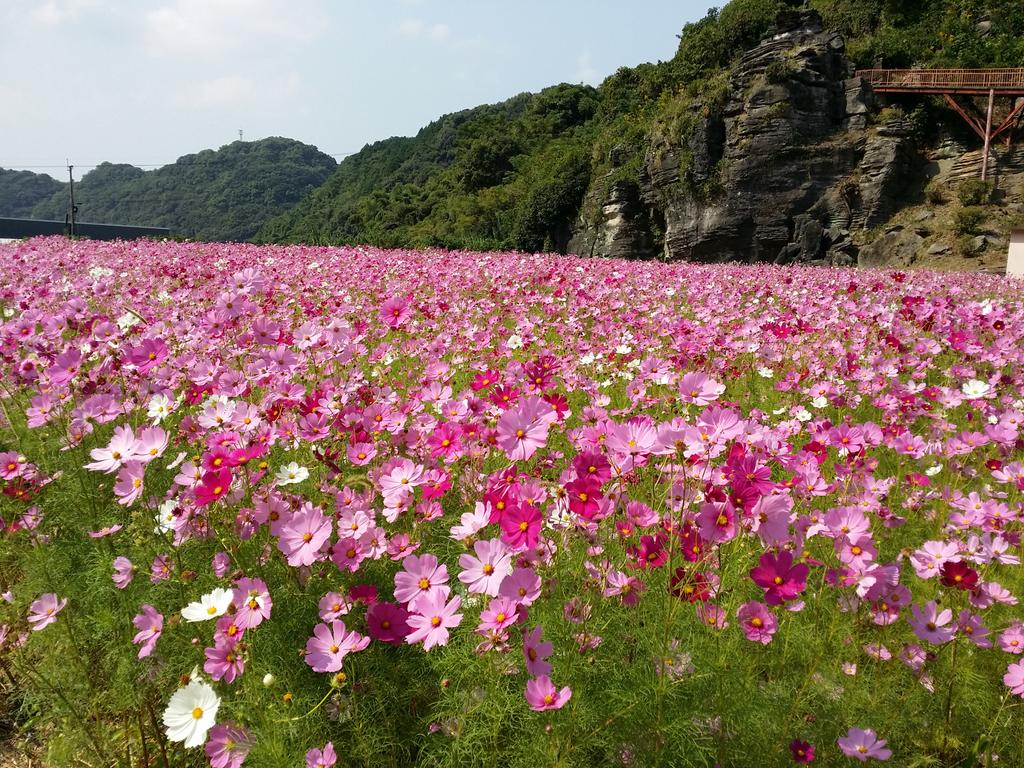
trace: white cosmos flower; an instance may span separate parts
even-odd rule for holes
[[[191,603],[180,612],[185,621],[194,622],[203,621],[215,618],[226,613],[233,600],[233,594],[231,590],[221,588],[217,588],[207,594],[202,596],[198,602]]]
[[[764,378],[773,378],[774,374],[772,369],[767,367],[760,367],[757,371],[758,375]]]
[[[828,405],[828,401],[826,397],[822,396],[819,396],[814,398],[811,402],[812,406],[816,408],[823,408]]]
[[[291,463],[278,469],[275,477],[277,485],[285,485],[301,483],[309,477],[309,470],[295,462]]]
[[[518,349],[522,348],[523,344],[522,338],[517,334],[513,334],[509,336],[506,344],[509,349]]]
[[[964,395],[971,399],[983,397],[990,389],[990,384],[976,379],[971,379],[962,385],[961,389]]]
[[[161,504],[155,518],[157,523],[153,533],[160,535],[175,530],[173,525],[175,518],[174,512],[178,505],[176,500],[172,499],[168,499]]]
[[[208,732],[215,723],[220,700],[211,686],[200,680],[192,679],[187,686],[178,690],[172,695],[163,715],[163,722],[166,727],[167,738],[173,742],[184,742],[184,748],[200,747],[206,740]]]
[[[158,394],[152,397],[148,406],[148,417],[153,420],[154,424],[158,424],[172,412],[173,408],[172,401],[166,395]]]
[[[924,470],[924,474],[930,477],[934,476],[941,472],[943,468],[943,464],[938,464],[928,468]]]
[[[803,422],[807,422],[813,418],[812,414],[805,409],[801,409],[795,413],[794,416],[798,421]]]
[[[139,323],[140,321],[139,317],[132,313],[127,312],[118,318],[116,322],[118,326],[122,331],[126,330]]]

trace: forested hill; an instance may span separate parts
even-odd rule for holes
[[[87,173],[74,187],[79,220],[84,221],[169,227],[174,236],[221,241],[249,240],[266,221],[287,210],[330,177],[337,165],[334,159],[313,147],[290,139],[274,137],[250,142],[236,141],[217,150],[207,150],[179,158],[175,163],[147,172],[131,165],[104,163]],[[0,215],[64,220],[68,202],[67,186],[44,175],[0,170]]]
[[[730,172],[747,167],[730,156],[730,149],[759,143],[742,132],[742,126],[763,128],[758,153],[778,138],[774,165],[801,158],[803,147],[864,140],[864,131],[901,117],[918,135],[907,138],[906,147],[933,145],[949,139],[965,150],[974,142],[938,99],[886,104],[865,96],[865,118],[813,113],[815,109],[840,110],[854,68],[876,66],[1024,66],[1024,17],[1018,0],[735,0],[682,30],[676,55],[669,61],[622,68],[597,87],[564,84],[502,102],[440,117],[413,137],[376,142],[342,161],[329,181],[259,232],[261,241],[366,242],[382,245],[571,250],[599,254],[706,258],[720,251],[726,259],[764,239],[760,222],[729,214],[720,238],[699,242],[700,234],[676,236],[730,192],[769,193],[763,184],[732,191]],[[797,233],[799,216],[814,214],[828,228],[826,213],[811,211],[809,207],[785,209],[782,222],[772,222],[769,249],[753,258],[773,258]],[[821,193],[871,174],[854,160],[823,181]],[[882,192],[897,200],[921,198],[925,179],[908,174],[910,190],[893,185]],[[801,27],[810,8],[820,14],[818,38],[810,39]],[[774,46],[781,14],[796,17],[785,30],[791,41]],[[772,137],[772,120],[789,120],[792,136]],[[767,105],[743,101],[753,91],[769,99]],[[804,133],[804,120],[822,124],[817,132]],[[822,57],[810,62],[805,49],[816,46]],[[763,199],[752,207],[773,208],[777,201]],[[767,47],[750,62],[744,59],[762,46]],[[875,222],[885,205],[868,215]],[[824,91],[830,98],[812,103]]]

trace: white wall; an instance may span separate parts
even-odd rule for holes
[[[1008,276],[1012,275],[1020,277],[1024,277],[1024,229],[1014,229],[1011,233],[1006,272]]]

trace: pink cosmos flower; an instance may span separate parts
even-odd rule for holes
[[[273,602],[265,582],[259,579],[241,578],[236,581],[233,596],[233,603],[237,609],[235,615],[238,626],[244,629],[255,628],[265,620],[270,618]]]
[[[127,425],[116,427],[110,442],[106,448],[91,449],[90,454],[94,461],[85,465],[85,469],[110,473],[115,471],[128,462],[138,459],[139,444],[131,427]]]
[[[397,572],[394,577],[395,587],[395,599],[399,602],[407,605],[409,610],[418,612],[420,601],[426,599],[439,599],[443,601],[450,594],[450,589],[447,585],[448,574],[446,566],[438,563],[438,559],[429,553],[420,556],[412,555],[403,560],[404,570]]]
[[[29,606],[28,621],[33,631],[39,631],[55,621],[57,614],[67,605],[67,599],[58,599],[55,593],[44,593]]]
[[[153,651],[163,629],[163,616],[151,605],[145,604],[141,606],[142,612],[133,618],[133,623],[139,631],[134,637],[132,643],[141,645],[137,657],[141,659],[150,655]]]
[[[9,452],[0,452],[0,479],[9,480],[13,480],[20,476],[25,466],[21,456],[16,452],[11,451]]]
[[[238,637],[222,637],[217,639],[214,646],[206,648],[204,652],[206,659],[203,669],[215,681],[223,681],[228,684],[233,683],[235,679],[244,672],[244,659],[238,649]]]
[[[154,559],[151,565],[151,583],[155,584],[171,577],[172,571],[172,567],[171,560],[165,555],[157,555]]]
[[[411,629],[408,624],[409,613],[402,607],[391,603],[379,602],[370,606],[366,614],[369,636],[375,640],[398,646],[403,644],[406,636],[410,633]]]
[[[1024,698],[1024,661],[1019,661],[1008,665],[1007,671],[1003,678],[1004,684],[1008,686],[1011,693]]]
[[[207,472],[203,474],[201,483],[195,488],[196,506],[203,507],[221,498],[228,492],[233,478],[230,469],[224,467],[223,469]]]
[[[350,609],[349,601],[341,594],[334,592],[330,592],[325,595],[320,600],[318,604],[320,618],[324,621],[332,621],[348,613]]]
[[[113,491],[118,498],[118,503],[130,507],[142,494],[144,481],[145,465],[139,461],[132,460],[119,470]]]
[[[407,623],[413,630],[405,639],[406,644],[414,644],[422,641],[424,650],[428,651],[436,645],[446,645],[449,637],[448,629],[456,627],[461,623],[463,615],[457,612],[461,604],[461,598],[456,595],[446,604],[447,594],[436,593],[418,600],[416,612],[408,616]]]
[[[112,578],[114,583],[118,589],[124,589],[129,585],[134,576],[135,568],[129,559],[123,556],[117,556],[113,562],[114,572]]]
[[[947,608],[939,612],[935,601],[929,601],[922,609],[915,605],[910,606],[912,617],[907,619],[916,636],[923,641],[935,644],[942,644],[952,639],[956,630],[956,625],[948,626],[952,621],[953,617],[952,610]]]
[[[355,465],[360,466],[366,465],[375,458],[377,453],[376,449],[372,443],[362,442],[351,444],[346,450],[346,454],[350,462]]]
[[[165,430],[157,426],[141,428],[137,438],[135,456],[140,462],[147,463],[162,456],[168,445],[169,437]]]
[[[135,366],[140,374],[144,374],[167,358],[168,354],[167,346],[162,339],[145,339],[137,346],[129,349],[125,361]]]
[[[313,748],[308,751],[306,755],[306,768],[333,768],[336,763],[336,754],[332,742],[328,742],[322,749]]]
[[[381,321],[391,328],[396,329],[405,323],[412,315],[412,309],[410,300],[406,297],[393,297],[386,300],[381,306],[379,314]]]
[[[747,602],[737,611],[737,617],[748,640],[766,645],[770,643],[778,625],[777,620],[770,610],[764,604],[757,602]]]
[[[878,738],[872,729],[849,728],[846,737],[840,737],[836,742],[846,756],[855,758],[865,763],[870,757],[882,761],[887,760],[892,754],[891,750],[886,749],[886,740]]]
[[[778,605],[796,598],[804,591],[809,570],[808,564],[803,563],[793,564],[793,555],[788,551],[780,551],[777,556],[767,552],[761,556],[759,565],[750,570],[750,576],[755,583],[766,591],[765,600],[770,605]]]
[[[348,653],[360,651],[366,648],[370,641],[370,637],[365,637],[354,631],[347,631],[343,621],[332,621],[330,625],[319,624],[314,628],[313,637],[307,639],[305,661],[315,672],[338,672],[342,667],[344,658]]]
[[[532,630],[523,632],[523,653],[527,671],[530,676],[535,677],[551,675],[552,667],[546,660],[551,654],[553,650],[553,644],[549,642],[540,642],[543,627],[536,627]]]
[[[340,570],[355,573],[359,568],[361,562],[366,558],[367,554],[361,541],[351,537],[346,537],[338,541],[331,550],[331,559]]]
[[[531,606],[540,595],[542,583],[540,577],[530,568],[517,567],[502,582],[499,589],[499,595],[509,597],[515,600],[523,606]]]
[[[1024,624],[1019,621],[1014,621],[1008,628],[1001,632],[998,641],[1001,650],[1008,653],[1015,654],[1020,654],[1024,653]]]
[[[512,554],[500,539],[477,541],[474,545],[475,556],[468,554],[460,555],[459,564],[463,570],[458,577],[461,582],[466,584],[469,592],[497,596],[502,582],[512,570]]]
[[[209,732],[204,750],[210,762],[211,768],[240,768],[253,745],[253,739],[249,733],[235,724],[230,722],[214,725]]]
[[[218,579],[224,577],[227,573],[231,566],[230,556],[223,551],[216,552],[211,560],[211,570]]]
[[[526,686],[525,695],[527,701],[533,711],[557,710],[564,706],[572,696],[572,690],[567,686],[558,691],[547,675],[542,675],[527,682]]]
[[[502,414],[497,423],[497,442],[511,461],[525,461],[530,459],[538,449],[542,448],[547,443],[549,426],[557,419],[557,415],[541,397],[532,396],[523,399]]]
[[[90,538],[97,539],[112,535],[122,529],[124,525],[118,524],[112,524],[114,525],[107,526],[96,531],[90,531],[88,534]]]
[[[324,515],[321,510],[311,506],[294,514],[282,529],[277,546],[286,557],[288,564],[294,567],[310,565],[317,561],[321,549],[332,533],[332,519]]]
[[[719,383],[711,379],[706,374],[690,372],[684,375],[679,381],[678,388],[681,399],[685,402],[700,406],[708,405],[724,393],[726,389],[725,385]]]
[[[481,612],[480,621],[476,631],[481,634],[487,634],[493,632],[502,632],[518,621],[517,602],[508,597],[496,597],[490,601],[487,608]]]

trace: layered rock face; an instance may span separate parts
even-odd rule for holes
[[[704,115],[682,145],[654,134],[637,181],[602,186],[599,178],[591,190],[610,189],[600,204],[600,221],[579,221],[569,250],[586,255],[697,260],[706,262],[755,261],[854,264],[857,250],[849,238],[850,229],[883,224],[905,202],[909,191],[920,189],[918,182],[924,163],[909,138],[909,127],[898,122],[874,126],[867,119],[875,109],[870,88],[853,75],[841,36],[824,30],[815,12],[790,12],[780,15],[778,33],[745,54],[731,73],[725,105],[713,111],[696,103]]]

